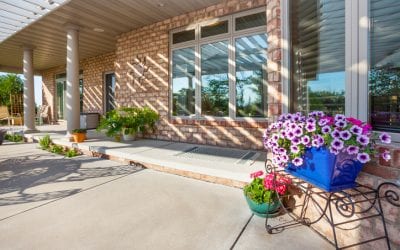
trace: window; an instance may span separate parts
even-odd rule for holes
[[[369,95],[370,117],[373,127],[378,130],[395,131],[400,131],[400,25],[400,2],[396,1],[384,1],[370,0],[370,41],[369,56],[370,62],[369,75]]]
[[[241,117],[264,117],[267,111],[267,105],[263,96],[267,96],[266,75],[266,68],[267,56],[266,52],[267,46],[267,36],[264,34],[257,34],[259,35],[254,35],[237,38],[235,41],[235,51],[236,73],[236,116]]]
[[[171,33],[171,98],[172,116],[217,117],[243,118],[245,117],[262,118],[266,117],[267,109],[267,73],[266,69],[267,57],[266,14],[265,7],[225,17],[215,21],[196,24],[189,39],[188,31],[180,29]]]
[[[185,48],[173,51],[172,59],[173,63],[172,72],[173,99],[173,116],[187,116],[195,114],[195,50],[194,48]]]
[[[299,111],[308,112],[314,110],[321,110],[331,114],[340,113],[344,113],[345,101],[345,0],[300,0],[298,1],[290,1],[290,32],[292,48],[291,63],[291,85],[292,107],[293,111]]]

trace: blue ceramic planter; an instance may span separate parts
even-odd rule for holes
[[[258,204],[253,201],[245,195],[246,200],[249,207],[252,212],[256,215],[260,217],[266,218],[266,216],[270,217],[270,216],[274,215],[278,212],[280,205],[279,201],[277,200],[275,200],[271,203],[266,203]]]
[[[297,167],[290,163],[285,171],[318,187],[329,192],[339,191],[345,189],[355,187],[355,181],[364,164],[363,164],[356,160],[354,160],[354,156],[351,156],[344,152],[337,155],[330,153],[329,149],[323,147],[318,149],[313,147],[306,150],[304,158],[304,164],[298,167]]]

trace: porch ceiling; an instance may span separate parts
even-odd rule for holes
[[[35,46],[34,55],[34,69],[38,71],[65,64],[66,56],[66,33],[63,27],[64,23],[73,23],[81,26],[79,41],[80,59],[88,58],[115,50],[116,36],[122,33],[172,17],[221,2],[221,0],[204,0],[200,1],[194,0],[162,0],[158,1],[150,0],[70,0],[54,10],[44,13],[42,17],[10,36],[0,29],[0,35],[7,38],[0,42],[0,71],[19,72],[22,65],[22,44],[29,44]],[[1,4],[0,13],[5,14],[11,12],[9,5]],[[27,2],[38,4],[48,0],[31,0]],[[97,33],[96,28],[104,31]]]

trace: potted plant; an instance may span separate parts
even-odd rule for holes
[[[110,137],[114,137],[116,141],[120,141],[123,122],[118,110],[114,110],[107,112],[105,116],[101,118],[99,125],[96,130],[99,131],[105,130],[105,132],[106,136]]]
[[[119,110],[120,117],[121,115],[122,125],[122,136],[124,141],[131,141],[136,139],[136,136],[138,132],[138,128],[139,124],[138,123],[138,118],[140,110],[140,109],[136,108],[124,107]]]
[[[4,138],[5,135],[7,131],[2,129],[0,129],[0,145],[2,145]]]
[[[73,131],[72,129],[72,134],[74,142],[78,142],[76,143],[83,142],[86,138],[86,129],[74,129]]]
[[[372,131],[372,126],[357,119],[339,114],[332,116],[326,115],[321,111],[314,111],[305,116],[300,113],[290,114],[284,114],[279,117],[278,121],[271,124],[266,130],[264,134],[264,146],[273,153],[272,161],[276,166],[284,167],[286,171],[293,175],[309,182],[326,191],[338,191],[355,186],[355,179],[365,163],[371,160],[371,156],[376,156],[375,141],[379,139],[383,143],[391,143],[390,136],[385,133],[378,134]],[[390,155],[387,150],[380,155],[386,160],[390,160]]]
[[[280,207],[280,203],[278,199],[278,194],[282,196],[288,193],[288,186],[291,182],[290,179],[282,175],[273,172],[265,175],[263,171],[258,171],[250,175],[252,181],[244,187],[244,195],[248,205],[251,211],[258,216],[263,217],[269,217],[277,213]]]
[[[153,110],[147,107],[143,107],[138,114],[138,131],[143,134],[147,134],[151,132],[154,132],[156,128],[156,123],[158,122],[159,118],[159,114],[157,113]]]

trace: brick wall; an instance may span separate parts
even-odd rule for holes
[[[266,5],[266,1],[249,1],[229,0],[217,5],[212,6],[193,12],[178,16],[120,35],[117,40],[116,61],[116,72],[118,87],[116,98],[118,104],[125,106],[149,106],[158,112],[161,116],[161,120],[158,126],[158,132],[151,137],[159,139],[224,146],[248,148],[262,148],[261,140],[263,129],[267,126],[266,121],[234,121],[230,119],[220,120],[198,120],[170,119],[169,114],[169,66],[168,62],[169,56],[169,30],[203,20]],[[280,60],[279,45],[278,27],[268,29],[270,48],[268,52],[271,58],[277,58],[276,62],[269,60],[269,77],[279,92],[280,78],[278,73]],[[138,58],[142,61],[145,56],[150,70],[145,73],[145,79],[139,82],[129,76],[128,72],[132,70],[130,65]],[[268,9],[274,17],[268,18],[269,28],[274,23],[278,23],[280,13],[275,5]],[[274,105],[281,99],[276,97],[278,92],[274,92],[271,99]],[[272,113],[276,114],[280,110],[276,104]],[[276,5],[278,1],[269,1]]]
[[[104,73],[107,72],[114,71],[115,65],[115,52],[105,54],[92,58],[81,60],[80,63],[80,70],[83,70],[84,93],[83,102],[83,112],[96,112],[103,113],[103,95]],[[66,71],[65,65],[53,68],[41,72],[43,84],[42,86],[43,92],[42,99],[43,105],[49,105],[50,107],[51,120],[56,120],[57,118],[55,104],[56,100],[56,96],[55,75],[58,74],[65,73]]]

